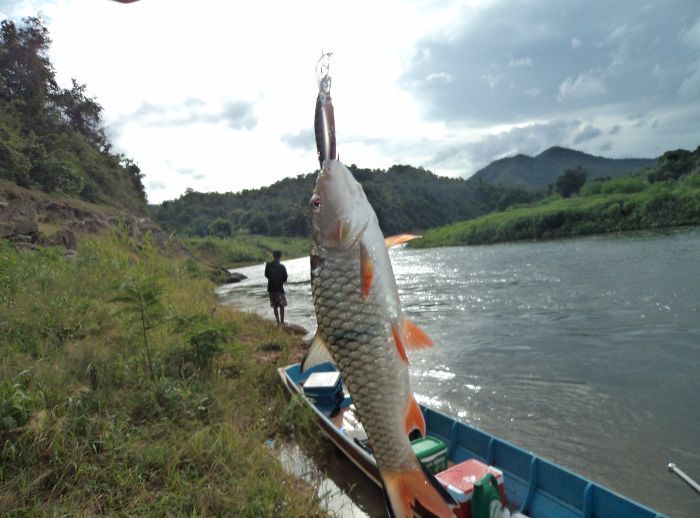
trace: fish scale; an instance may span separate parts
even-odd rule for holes
[[[326,343],[352,396],[358,415],[366,430],[378,465],[387,469],[398,470],[416,467],[416,459],[404,430],[404,416],[408,386],[398,391],[395,382],[404,378],[407,386],[407,377],[397,374],[397,370],[404,370],[391,338],[391,325],[383,316],[380,294],[370,292],[367,301],[363,296],[359,279],[360,263],[360,252],[359,246],[340,257],[322,257],[323,265],[312,269],[311,283],[320,336]]]

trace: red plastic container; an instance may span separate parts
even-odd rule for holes
[[[492,473],[497,479],[502,504],[505,505],[505,497],[503,479],[503,475],[501,471],[493,467],[489,466],[478,460],[474,459],[470,459],[437,474],[436,478],[447,488],[450,493],[460,505],[455,514],[459,518],[471,518],[472,514],[471,509],[471,500],[474,487],[473,484],[483,478],[488,473]]]

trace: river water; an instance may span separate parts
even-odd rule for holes
[[[390,252],[404,313],[432,337],[437,346],[411,354],[412,384],[418,401],[520,446],[671,516],[700,517],[700,498],[665,469],[669,460],[700,481],[700,228],[610,235],[567,240],[414,250],[401,247]],[[310,290],[308,258],[285,261],[289,274],[287,320],[312,330],[316,329]],[[262,265],[237,270],[250,277],[239,284],[218,288],[225,303],[271,317]]]

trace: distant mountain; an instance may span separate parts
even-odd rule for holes
[[[556,146],[548,149],[534,157],[521,154],[494,161],[474,174],[468,181],[473,182],[478,182],[515,188],[528,189],[544,188],[553,183],[566,169],[580,167],[587,171],[589,178],[608,177],[613,178],[628,175],[656,164],[657,159],[613,159],[595,156],[583,152]]]

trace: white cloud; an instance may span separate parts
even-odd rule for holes
[[[437,83],[448,84],[452,82],[453,76],[449,74],[442,72],[435,73],[429,74],[426,78],[428,82],[433,82]]]
[[[575,37],[574,36],[571,40],[571,47],[572,49],[576,49],[580,47],[582,42],[581,41],[581,40]]]
[[[695,100],[700,99],[700,63],[698,63],[697,68],[693,74],[683,80],[678,90],[678,94],[681,99]]]
[[[491,90],[495,89],[495,88],[503,77],[502,73],[500,74],[491,73],[481,74],[480,79],[486,83]]]
[[[607,89],[602,78],[591,71],[584,71],[578,75],[575,79],[568,77],[559,85],[557,100],[561,102],[572,99],[578,99],[602,95],[606,93]]]
[[[508,68],[531,67],[533,66],[533,61],[531,57],[527,56],[519,59],[511,59],[508,64]]]
[[[682,32],[682,38],[686,43],[692,47],[696,48],[700,48],[700,16],[691,27],[686,31]]]
[[[234,129],[244,129],[251,130],[257,125],[253,103],[245,101],[236,101],[224,99],[209,103],[197,98],[188,98],[174,104],[157,104],[147,101],[143,103],[135,110],[112,123],[118,128],[126,122],[138,120],[141,124],[149,126],[175,126],[192,125],[198,123],[218,124],[223,123]]]
[[[536,97],[542,94],[541,90],[536,87],[525,90],[524,93],[525,95],[532,98]]]
[[[469,142],[451,143],[440,147],[433,157],[429,164],[434,170],[442,172],[449,171],[462,175],[469,176],[495,159],[520,153],[534,155],[553,145],[571,142],[573,136],[579,132],[580,124],[579,120],[557,121],[530,121],[523,124],[492,128],[487,132]]]
[[[582,129],[578,133],[573,140],[573,144],[577,145],[595,138],[602,135],[602,131],[598,128],[590,124],[589,124]]]
[[[606,39],[606,43],[611,43],[618,42],[624,39],[627,34],[629,34],[630,30],[631,30],[625,23],[614,28],[608,35]]]
[[[165,182],[158,180],[151,180],[153,181],[149,181],[147,186],[149,190],[155,191],[159,190],[163,190],[167,188]]]

